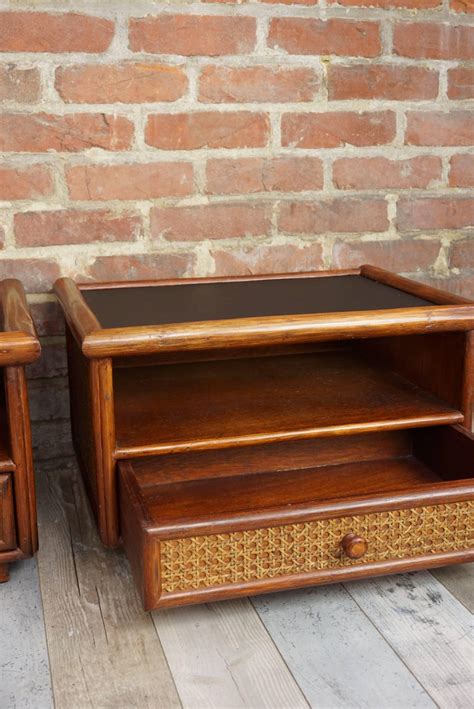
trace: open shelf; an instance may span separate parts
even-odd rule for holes
[[[219,525],[239,525],[245,519],[245,527],[269,523],[278,516],[288,519],[307,518],[312,510],[322,512],[340,504],[342,509],[353,504],[375,503],[378,498],[386,503],[400,497],[396,505],[403,507],[403,496],[413,505],[417,495],[431,495],[432,505],[436,502],[437,489],[442,495],[447,489],[472,490],[474,469],[469,463],[473,442],[454,429],[444,427],[439,429],[422,429],[403,433],[369,434],[361,456],[375,455],[375,459],[357,460],[359,450],[347,438],[341,440],[349,462],[317,464],[329,454],[324,440],[314,442],[312,454],[305,445],[304,460],[297,456],[291,469],[256,471],[255,461],[249,463],[247,474],[242,473],[247,465],[246,452],[234,450],[227,475],[216,479],[210,470],[208,477],[193,477],[191,469],[196,463],[196,453],[144,458],[120,463],[120,474],[132,480],[146,526],[155,533],[174,536],[183,533],[188,536]],[[444,459],[450,445],[458,445],[461,458],[453,463]],[[440,443],[437,459],[431,460],[434,440]],[[383,451],[384,436],[390,436],[385,455]],[[262,450],[261,461],[267,456]]]
[[[205,449],[281,441],[456,423],[464,419],[460,412],[394,373],[375,367],[353,351],[333,351],[298,355],[140,367],[114,368],[115,414],[118,458],[195,449]]]

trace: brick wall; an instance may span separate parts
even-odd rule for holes
[[[25,281],[44,344],[45,357],[30,370],[32,411],[39,450],[44,458],[68,450],[67,401],[61,319],[49,289],[60,273],[86,279],[166,277],[348,267],[369,261],[474,296],[474,204],[473,97],[474,55],[473,0],[263,0],[255,2],[163,2],[139,0],[0,1],[0,201],[0,277],[13,274]]]

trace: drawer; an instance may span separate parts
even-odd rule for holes
[[[13,498],[12,481],[10,474],[0,474],[0,552],[5,550],[14,549],[16,546],[15,524]]]
[[[457,426],[389,435],[338,440],[339,459],[349,458],[345,463],[319,464],[329,456],[323,442],[312,442],[304,455],[294,456],[305,468],[274,470],[275,452],[266,447],[261,456],[273,461],[269,473],[256,463],[256,449],[249,454],[251,472],[244,473],[246,452],[242,448],[237,455],[226,451],[123,461],[119,464],[121,523],[122,539],[147,609],[198,602],[404,570],[429,567],[474,559],[474,438]],[[212,477],[203,477],[206,457]],[[219,456],[226,474],[219,475]],[[350,449],[357,453],[357,460],[350,460]]]

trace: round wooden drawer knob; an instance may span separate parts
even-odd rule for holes
[[[357,535],[352,533],[348,533],[343,537],[341,545],[345,555],[352,559],[358,559],[362,557],[367,551],[368,546],[367,541]]]

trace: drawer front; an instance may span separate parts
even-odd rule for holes
[[[275,527],[161,541],[161,591],[170,594],[232,584],[269,579],[290,575],[407,558],[466,550],[474,546],[474,500],[460,502],[318,520]],[[367,542],[367,550],[361,559],[350,559],[341,548],[342,540],[350,533],[357,535]]]
[[[0,551],[4,550],[13,549],[16,547],[15,523],[14,516],[13,495],[11,474],[0,474]]]

